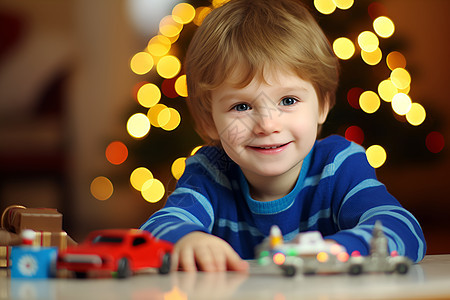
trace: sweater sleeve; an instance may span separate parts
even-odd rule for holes
[[[178,182],[175,191],[168,197],[165,207],[154,213],[140,228],[151,232],[155,237],[175,243],[186,234],[195,231],[201,231],[211,233],[214,222],[214,214],[212,205],[208,196],[208,190],[205,186],[205,175],[200,171],[198,166],[194,164],[190,164],[186,168],[185,172]],[[188,159],[192,162],[195,158],[192,157]]]
[[[389,251],[397,251],[400,255],[404,255],[416,262],[422,260],[426,252],[426,244],[421,227],[415,217],[400,204],[387,190],[385,186],[377,180],[374,169],[369,165],[365,153],[361,147],[361,151],[356,151],[347,157],[336,171],[336,176],[330,186],[330,193],[334,196],[333,207],[335,214],[335,221],[338,228],[338,232],[325,238],[334,240],[345,247],[349,253],[356,250],[365,255],[369,254],[370,242],[374,225],[377,220],[381,221],[384,232],[388,239]],[[352,143],[351,147],[360,147],[360,146]]]

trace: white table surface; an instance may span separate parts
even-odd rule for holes
[[[288,278],[274,272],[264,271],[253,265],[249,274],[243,274],[231,272],[217,273],[196,273],[174,272],[167,275],[160,275],[154,272],[147,272],[135,275],[127,279],[121,280],[113,278],[95,278],[83,279],[61,278],[45,280],[31,280],[11,279],[5,276],[5,269],[0,277],[0,299],[102,299],[106,300],[121,299],[130,299],[137,300],[144,299],[173,300],[196,299],[256,299],[260,300],[313,299],[327,300],[332,299],[432,299],[450,299],[450,255],[429,255],[419,264],[414,265],[406,275],[390,274],[365,274],[357,276],[352,276],[344,274],[336,275],[325,275],[299,276]]]

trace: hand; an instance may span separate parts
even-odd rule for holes
[[[208,272],[221,271],[248,271],[248,263],[241,259],[239,255],[234,250],[227,242],[220,238],[203,232],[196,231],[186,235],[178,241],[175,245],[172,257],[172,268],[176,270],[180,268],[185,271],[196,271],[197,269]]]

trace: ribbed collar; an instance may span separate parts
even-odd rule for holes
[[[282,198],[271,201],[264,202],[255,200],[250,196],[249,188],[248,183],[241,169],[239,169],[239,180],[240,186],[242,190],[243,195],[251,211],[255,214],[266,215],[279,213],[286,210],[293,204],[296,197],[302,188],[306,176],[309,169],[311,157],[313,150],[311,150],[309,154],[304,158],[300,173],[295,186],[291,192]]]

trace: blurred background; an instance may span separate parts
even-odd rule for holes
[[[81,241],[90,230],[119,227],[138,227],[156,210],[161,207],[183,171],[184,161],[203,142],[195,133],[185,105],[186,88],[182,65],[189,40],[204,16],[221,1],[129,0],[65,0],[0,0],[0,212],[12,204],[56,208],[63,214],[64,230],[76,240]],[[311,8],[330,40],[342,66],[338,102],[323,130],[324,135],[337,133],[363,145],[380,179],[400,202],[417,217],[423,228],[428,244],[428,253],[450,253],[448,175],[450,160],[448,148],[450,103],[447,92],[450,64],[450,21],[447,15],[450,5],[448,0],[357,0],[304,0]]]

